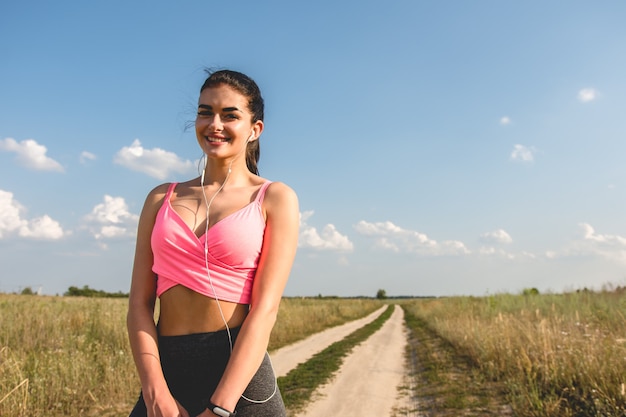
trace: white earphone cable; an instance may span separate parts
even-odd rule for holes
[[[221,306],[220,301],[214,288],[209,268],[208,253],[209,255],[209,246],[208,235],[210,219],[210,208],[214,200],[223,189],[230,176],[232,169],[232,165],[234,161],[239,155],[245,151],[247,143],[251,140],[254,135],[254,131],[251,136],[246,142],[242,151],[230,162],[228,170],[223,182],[217,190],[212,196],[210,200],[207,197],[204,186],[204,181],[206,169],[208,162],[209,161],[205,153],[203,156],[205,160],[204,168],[201,175],[201,187],[207,213],[206,214],[206,220],[204,237],[205,243],[204,251],[205,259],[205,265],[208,281],[222,319],[225,325],[229,341],[230,351],[232,354],[233,346],[231,332]],[[246,400],[252,403],[261,404],[266,402],[273,398],[278,389],[277,382],[275,379],[274,389],[271,395],[264,400],[255,400],[248,398],[242,394],[241,397]],[[270,366],[273,368],[270,357]]]

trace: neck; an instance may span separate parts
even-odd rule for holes
[[[242,162],[235,160],[231,160],[230,162],[214,161],[208,160],[201,177],[201,181],[203,185],[218,184],[223,184],[227,181],[232,184],[237,182],[241,179],[247,177],[250,173],[244,161]]]

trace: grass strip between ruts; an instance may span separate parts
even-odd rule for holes
[[[394,305],[389,305],[385,311],[376,319],[370,323],[356,330],[341,340],[332,344],[312,357],[306,362],[300,364],[286,375],[277,379],[286,408],[291,414],[302,410],[316,388],[328,381],[341,366],[343,358],[357,345],[365,340],[379,329],[390,317],[394,309]]]

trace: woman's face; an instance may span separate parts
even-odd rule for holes
[[[202,91],[199,98],[197,116],[195,124],[197,140],[200,146],[208,157],[219,158],[228,158],[244,152],[248,141],[257,139],[263,128],[263,123],[259,121],[253,123],[251,114],[248,108],[248,98],[226,84],[214,87],[208,88]]]

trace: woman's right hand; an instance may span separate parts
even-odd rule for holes
[[[168,399],[164,398],[160,401],[155,401],[153,404],[151,409],[148,409],[148,417],[190,417],[188,413],[183,406],[170,395]]]

